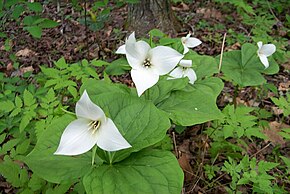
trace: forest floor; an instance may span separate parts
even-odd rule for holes
[[[44,7],[43,16],[58,21],[61,25],[51,29],[44,29],[41,39],[32,38],[27,31],[22,30],[21,26],[15,22],[6,25],[6,31],[10,37],[15,37],[12,41],[10,45],[12,49],[8,52],[4,52],[4,39],[0,39],[0,71],[5,73],[8,76],[19,76],[28,71],[33,71],[33,74],[37,74],[40,70],[40,66],[44,65],[50,67],[54,66],[53,61],[56,61],[63,56],[69,63],[76,62],[85,59],[91,60],[96,58],[111,62],[118,57],[115,52],[118,47],[123,44],[126,37],[131,32],[127,32],[124,28],[127,16],[127,6],[117,7],[111,11],[109,19],[101,30],[93,31],[86,26],[77,21],[81,17],[80,12],[74,11],[71,6],[61,5],[61,10],[58,12],[55,4],[50,3]],[[200,54],[205,54],[213,56],[219,55],[221,51],[222,38],[227,29],[231,28],[237,32],[250,30],[247,26],[243,26],[240,22],[242,19],[236,11],[228,12],[224,13],[215,3],[200,3],[203,1],[198,1],[195,3],[180,3],[173,6],[173,10],[179,18],[187,18],[186,23],[178,34],[172,34],[172,37],[181,37],[186,35],[189,31],[194,32],[194,37],[198,38],[204,43],[194,50]],[[216,177],[212,183],[215,187],[211,187],[206,180],[203,165],[208,164],[211,159],[209,151],[211,140],[202,132],[209,123],[189,127],[183,133],[179,134],[171,130],[169,133],[175,145],[173,151],[178,159],[185,173],[184,193],[226,193],[225,186],[229,184],[230,178],[227,174],[221,171],[217,173]],[[239,94],[237,101],[240,104],[266,108],[269,111],[273,112],[275,116],[270,118],[271,132],[265,130],[265,134],[271,136],[269,140],[252,143],[248,145],[248,155],[254,156],[258,159],[264,159],[276,149],[289,156],[290,150],[290,142],[284,140],[276,134],[282,124],[277,122],[281,115],[269,98],[273,95],[269,91],[268,97],[259,102],[258,93],[258,89],[254,87],[245,87]],[[280,93],[285,93],[289,92],[290,80],[289,76],[290,62],[281,64],[279,74],[266,77],[268,82],[275,85]],[[221,109],[233,101],[232,97],[234,92],[234,88],[232,84],[226,83],[224,88],[218,99],[218,105]],[[220,29],[215,30],[216,39],[210,39],[213,35],[213,31],[207,27],[196,30],[196,26],[201,20],[206,20],[209,26],[222,23]],[[129,74],[122,76],[112,76],[112,81],[133,85]],[[232,50],[240,48],[240,44],[238,42],[231,44],[226,43],[225,50]],[[14,52],[17,61],[20,65],[18,69],[13,67],[13,62],[9,56]],[[236,20],[228,24],[225,19],[228,14]],[[217,157],[215,163],[221,163],[226,159],[222,156]],[[7,189],[11,188],[8,183],[2,182],[0,187]],[[288,117],[282,125],[285,126],[290,125]],[[246,185],[243,192],[247,193]]]

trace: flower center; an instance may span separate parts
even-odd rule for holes
[[[152,65],[149,59],[148,58],[144,60],[143,65],[145,68],[148,68]]]
[[[89,129],[92,133],[93,134],[97,131],[100,126],[101,122],[97,120],[98,121],[94,121],[90,122],[89,127]]]

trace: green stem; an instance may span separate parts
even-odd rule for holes
[[[94,165],[95,159],[96,154],[97,146],[94,146],[92,152],[92,162],[91,160],[92,167]]]
[[[63,110],[64,112],[75,116],[75,113],[68,111],[63,108],[61,108],[62,112]]]
[[[235,87],[233,101],[234,106],[235,110],[237,106],[237,99],[239,92],[239,87],[237,84]]]
[[[107,153],[108,153],[109,160],[110,164],[112,164],[114,156],[116,152],[112,152],[114,153],[108,151]]]

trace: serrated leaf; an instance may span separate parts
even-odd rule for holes
[[[95,59],[90,62],[93,66],[99,67],[104,66],[110,65],[109,64],[109,63],[102,60],[97,60]]]
[[[9,183],[11,183],[13,187],[19,187],[23,186],[26,181],[27,179],[28,181],[28,175],[26,170],[25,169],[21,169],[19,165],[15,163],[8,157],[8,156],[4,158],[4,162],[1,162],[0,165],[0,171],[1,175],[3,175]]]
[[[108,194],[106,193],[114,194],[143,193],[141,194],[152,193],[175,193],[177,194],[181,192],[183,183],[183,174],[175,157],[169,151],[151,150],[145,150],[134,154],[125,160],[119,163],[111,165],[102,165],[96,168],[90,173],[84,177],[83,182],[85,189],[88,194],[98,193],[99,194]]]
[[[76,88],[72,86],[70,86],[69,85],[68,90],[72,95],[75,99],[76,98],[78,93],[77,92]]]
[[[62,57],[56,62],[53,63],[60,69],[64,69],[68,67],[68,65],[65,60],[64,57]]]
[[[15,107],[13,102],[9,100],[4,101],[0,102],[0,110],[4,112],[11,112],[14,108]]]
[[[32,118],[30,115],[24,115],[21,120],[19,127],[20,132],[21,134],[29,123]]]
[[[23,103],[20,97],[18,96],[16,96],[15,99],[15,103],[16,107],[21,108],[23,105]]]
[[[35,104],[36,101],[34,97],[28,90],[24,90],[23,101],[24,99],[24,105],[30,107],[28,106],[33,106],[31,105]]]
[[[1,151],[0,150],[0,155],[2,155],[6,154],[6,152],[11,150],[14,146],[16,146],[19,141],[19,139],[12,139],[10,140],[3,145]]]

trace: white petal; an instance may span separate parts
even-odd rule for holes
[[[184,50],[183,54],[185,55],[185,54],[189,52],[189,51],[188,47],[184,44],[183,43]]]
[[[148,53],[151,48],[150,48],[149,44],[143,41],[139,41],[135,43],[130,43],[126,42],[126,48],[125,46],[126,52],[126,57],[128,62],[131,67],[136,69],[141,68],[143,63],[146,58]]]
[[[265,46],[264,44],[260,50],[260,54],[263,54],[267,57],[271,56],[276,50],[276,46],[273,44],[265,44]]]
[[[84,118],[92,120],[103,120],[105,119],[105,115],[102,109],[91,101],[85,89],[79,101],[77,102],[76,107],[76,114],[78,118]]]
[[[117,49],[116,54],[126,54],[125,44],[123,45],[122,45]]]
[[[269,63],[267,58],[266,55],[261,55],[263,54],[259,55],[260,61],[262,62],[265,67],[265,69],[269,67]]]
[[[257,44],[259,49],[259,51],[262,47],[263,44],[260,40]]]
[[[102,149],[108,151],[115,151],[132,147],[124,138],[119,131],[113,122],[110,118],[107,118],[107,122],[103,123],[101,123],[100,127],[96,133],[97,133],[97,145]]]
[[[128,38],[126,41],[126,43],[136,43],[135,32],[133,32]]]
[[[194,82],[195,82],[197,78],[196,74],[194,70],[190,68],[189,68],[184,72],[184,76],[188,77],[189,79],[189,83],[194,84]]]
[[[155,73],[154,72],[151,68],[145,69],[147,68],[142,68],[137,70],[133,69],[131,71],[131,76],[134,83],[135,83],[138,95],[139,96],[141,96],[143,92],[157,83],[159,78],[159,75]]]
[[[197,46],[201,44],[202,43],[199,39],[195,38],[187,38],[184,42],[185,46],[189,47],[187,48],[192,48]]]
[[[84,153],[88,151],[96,144],[97,140],[96,136],[93,136],[91,132],[88,128],[88,126],[91,121],[87,119],[79,119],[72,121],[66,128],[61,137],[60,143],[57,150],[54,154],[57,155],[78,155]]]
[[[179,66],[186,67],[192,67],[192,60],[182,60],[179,62]]]
[[[183,68],[179,67],[176,68],[168,75],[172,77],[168,77],[168,79],[172,79],[181,78],[183,77]]]
[[[152,64],[152,69],[153,67],[157,71],[159,75],[164,75],[170,72],[178,63],[183,57],[184,55],[181,54],[175,50],[169,47],[165,46],[157,46],[149,51],[149,57]]]

